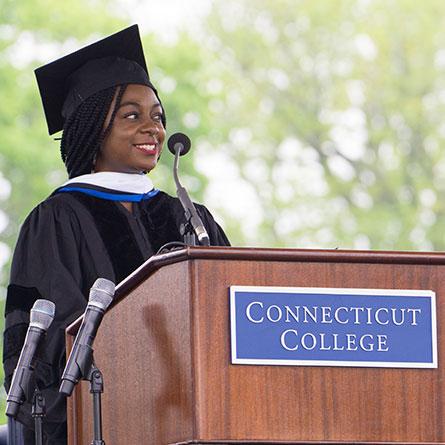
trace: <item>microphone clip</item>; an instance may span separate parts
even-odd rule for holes
[[[37,388],[36,388],[33,395],[32,402],[32,417],[35,418],[41,418],[45,417],[46,413],[46,404],[45,399],[41,391]]]
[[[188,246],[195,246],[199,245],[196,240],[196,235],[192,225],[191,226],[190,218],[188,218],[188,219],[185,223],[181,223],[180,228],[180,233],[183,238],[183,242]]]

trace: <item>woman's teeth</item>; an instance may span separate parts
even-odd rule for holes
[[[147,151],[151,151],[155,150],[156,146],[155,144],[135,144],[135,147],[141,150]]]

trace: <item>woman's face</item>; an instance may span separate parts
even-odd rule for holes
[[[96,159],[94,172],[106,171],[130,173],[148,172],[154,168],[161,153],[165,136],[165,130],[161,121],[163,111],[159,102],[152,89],[143,85],[129,84],[122,97],[120,105],[116,112],[113,124],[110,131],[103,142]],[[115,95],[103,128],[107,128],[110,121],[116,98]]]

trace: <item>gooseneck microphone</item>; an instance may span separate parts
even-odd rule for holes
[[[88,304],[84,313],[82,323],[74,341],[73,347],[63,373],[59,392],[67,396],[71,395],[75,385],[89,372],[92,364],[92,346],[99,326],[106,310],[114,298],[115,284],[109,280],[102,278],[98,278],[93,285],[90,291]]]
[[[182,156],[188,153],[191,147],[191,142],[188,136],[182,133],[177,133],[172,134],[168,141],[168,147],[171,153],[175,155],[178,150],[181,157]]]
[[[31,378],[33,371],[33,361],[35,353],[41,339],[53,321],[55,313],[55,304],[49,300],[39,299],[35,301],[30,313],[30,323],[16,368],[14,372],[10,389],[7,396],[6,415],[13,418],[17,416],[20,406],[27,398],[30,399],[33,388],[29,388]]]
[[[210,241],[209,236],[197,212],[195,207],[186,190],[181,184],[179,180],[178,173],[179,156],[185,155],[190,150],[191,142],[189,138],[184,133],[175,133],[168,139],[168,148],[175,156],[173,174],[174,172],[174,178],[177,189],[177,195],[183,207],[187,221],[190,223],[201,245],[210,246]]]

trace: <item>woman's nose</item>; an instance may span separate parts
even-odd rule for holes
[[[157,134],[158,132],[158,128],[155,121],[154,121],[150,118],[146,118],[142,123],[140,130],[145,133],[152,134]]]

